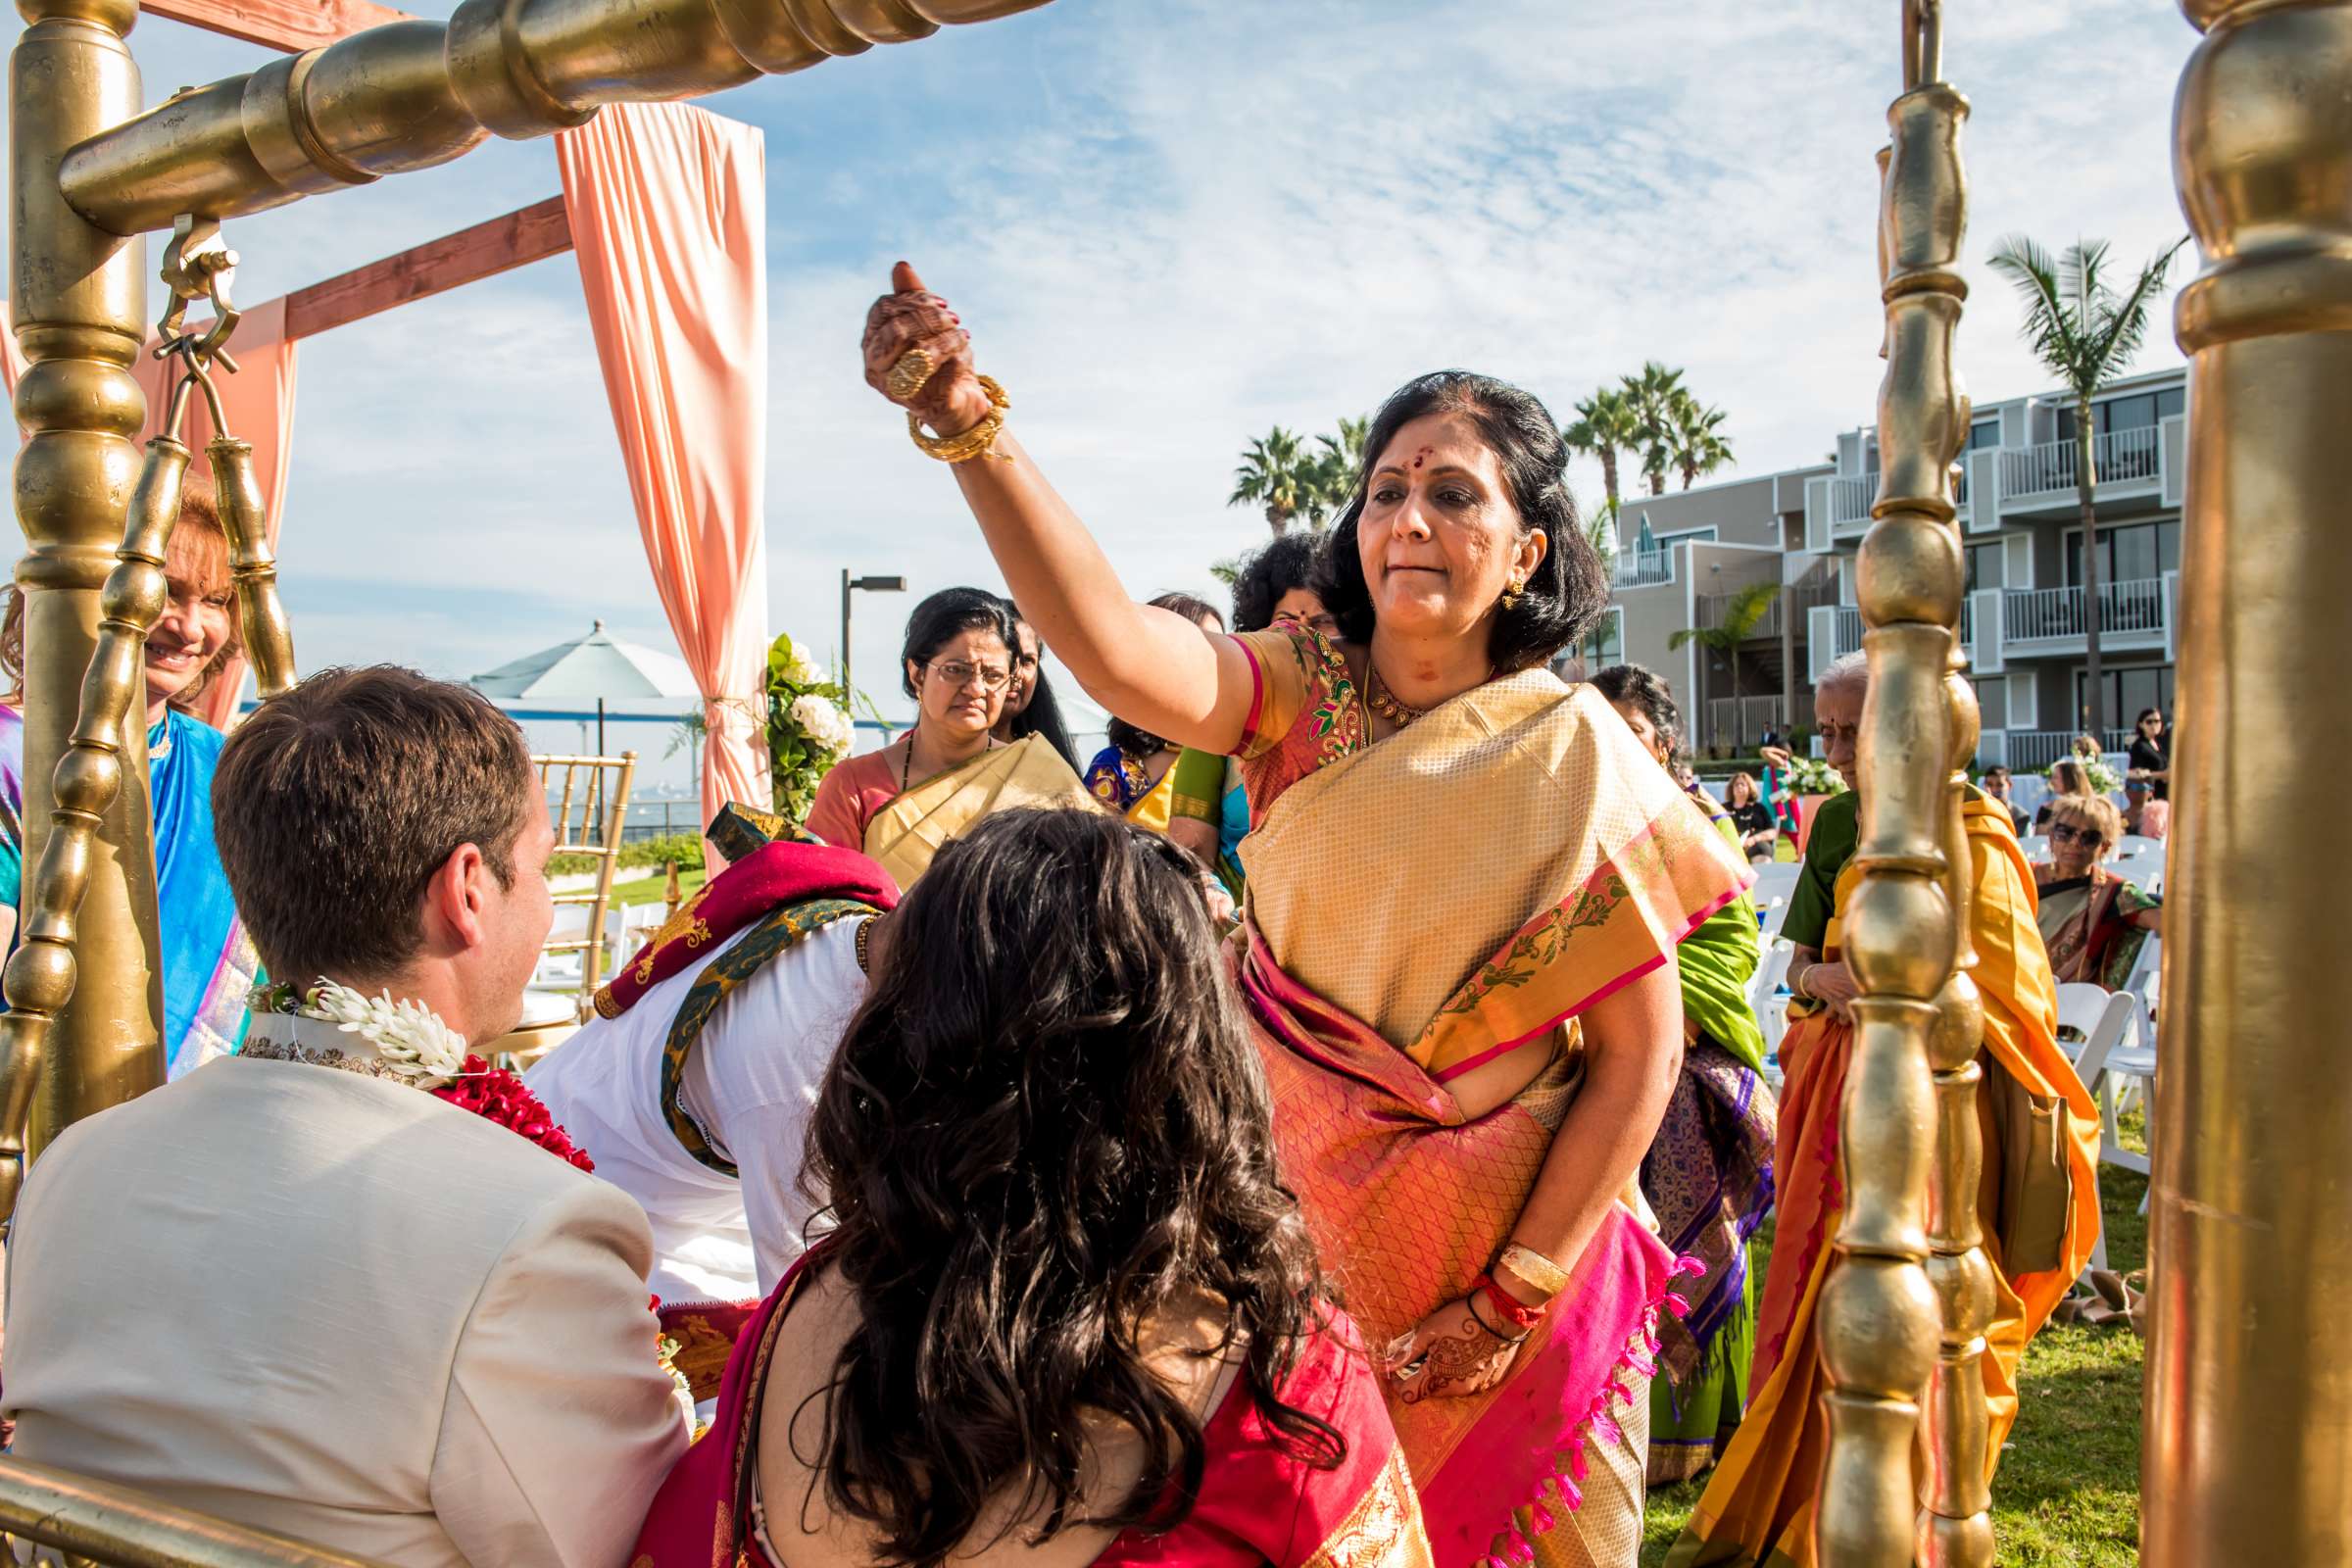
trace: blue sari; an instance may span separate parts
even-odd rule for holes
[[[170,710],[148,730],[150,786],[156,850],[167,1077],[175,1077],[215,1056],[236,1052],[245,1034],[247,993],[260,978],[259,958],[239,919],[215,842],[209,792],[225,736],[184,712]],[[23,721],[18,711],[0,708],[0,891],[22,903]]]

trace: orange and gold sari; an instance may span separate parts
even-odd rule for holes
[[[1536,669],[1496,680],[1444,704],[1377,745],[1345,659],[1313,631],[1284,623],[1240,637],[1259,679],[1241,762],[1250,804],[1248,953],[1241,973],[1274,1094],[1277,1145],[1326,1262],[1369,1343],[1382,1347],[1468,1289],[1507,1241],[1582,1081],[1580,1015],[1601,998],[1670,960],[1678,941],[1746,887],[1750,873],[1596,694]],[[1621,1420],[1645,1420],[1657,1312],[1676,1309],[1677,1261],[1642,1220],[1634,1187],[1573,1266],[1571,1282],[1494,1392],[1391,1405],[1440,1563],[1462,1568],[1489,1557],[1544,1559],[1571,1537],[1595,1560],[1630,1560],[1641,1523],[1642,1452],[1623,1480]],[[1544,1036],[1556,1041],[1552,1060],[1513,1102],[1471,1118],[1446,1085],[1506,1051]]]
[[[1753,1374],[1757,1394],[1668,1562],[1676,1568],[1812,1568],[1814,1495],[1827,1448],[1818,1402],[1826,1381],[1814,1342],[1814,1314],[1822,1286],[1836,1262],[1831,1243],[1842,1210],[1838,1117],[1855,1030],[1824,1010],[1793,1017],[1780,1052],[1785,1070],[1776,1163],[1780,1218],[1761,1303]],[[2068,1178],[2062,1193],[2005,1194],[2002,1173],[2013,1166],[1995,1108],[2000,1088],[1992,1071],[1979,1097],[1985,1179],[1979,1200],[1986,1252],[1994,1265],[1995,1310],[1982,1363],[1991,1426],[1986,1462],[1994,1466],[2018,1410],[2018,1370],[2024,1350],[2088,1259],[2100,1223],[2096,1179],[2098,1111],[2055,1039],[2057,997],[2035,918],[2035,887],[2005,808],[1972,792],[1963,810],[1974,882],[1975,979],[1984,1003],[1984,1057],[2027,1094],[2065,1106],[2057,1133]],[[1838,873],[1823,958],[1838,958],[1842,918],[1861,872],[1850,860]]]

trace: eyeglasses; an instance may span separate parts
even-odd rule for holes
[[[1010,682],[1011,674],[1006,668],[992,666],[977,666],[961,661],[949,661],[930,663],[926,667],[953,687],[958,688],[975,685],[983,692],[991,694],[1004,690]]]
[[[2104,846],[2105,841],[2103,834],[2092,828],[2079,828],[2064,824],[2052,824],[2047,831],[2047,836],[2052,845],[2078,843],[2094,850]]]

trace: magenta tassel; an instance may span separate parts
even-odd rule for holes
[[[1676,1258],[1671,1274],[1685,1274],[1695,1277],[1702,1276],[1708,1272],[1704,1262],[1696,1256],[1686,1254]]]
[[[1574,1482],[1580,1483],[1589,1477],[1589,1461],[1585,1453],[1581,1448],[1572,1455],[1568,1468],[1569,1472]]]
[[[1556,1527],[1557,1519],[1540,1500],[1532,1504],[1530,1511],[1531,1518],[1537,1532],[1547,1534]]]
[[[1563,1484],[1563,1492],[1567,1506],[1572,1511],[1580,1509],[1584,1499],[1581,1489],[1572,1482]]]
[[[1603,1439],[1612,1445],[1621,1445],[1624,1440],[1623,1429],[1608,1415],[1598,1415],[1592,1418],[1592,1427]]]
[[[1678,1319],[1687,1317],[1690,1308],[1681,1298],[1670,1295],[1664,1298],[1663,1305]]]

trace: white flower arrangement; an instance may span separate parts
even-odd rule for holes
[[[1843,779],[1825,760],[1808,756],[1793,757],[1788,774],[1788,787],[1793,793],[1800,795],[1833,795],[1844,793],[1847,787]]]
[[[822,696],[810,693],[796,698],[790,705],[789,713],[805,735],[824,751],[837,757],[847,752],[855,738],[854,728],[848,714],[837,704]]]
[[[2101,756],[2076,753],[2057,760],[2072,762],[2082,767],[2093,793],[2103,797],[2122,791],[2123,782],[2114,769]],[[2058,762],[2053,762],[2047,775],[2053,791],[2057,791],[2055,772]]]
[[[824,684],[829,678],[828,674],[795,647],[790,657],[788,676],[796,685],[810,686]]]
[[[412,1000],[394,1002],[387,992],[372,999],[334,982],[321,980],[306,994],[300,1006],[291,1009],[295,1014],[334,1023],[342,1033],[354,1034],[373,1047],[389,1075],[420,1088],[433,1089],[461,1078],[467,1050],[466,1040],[426,1007]]]

